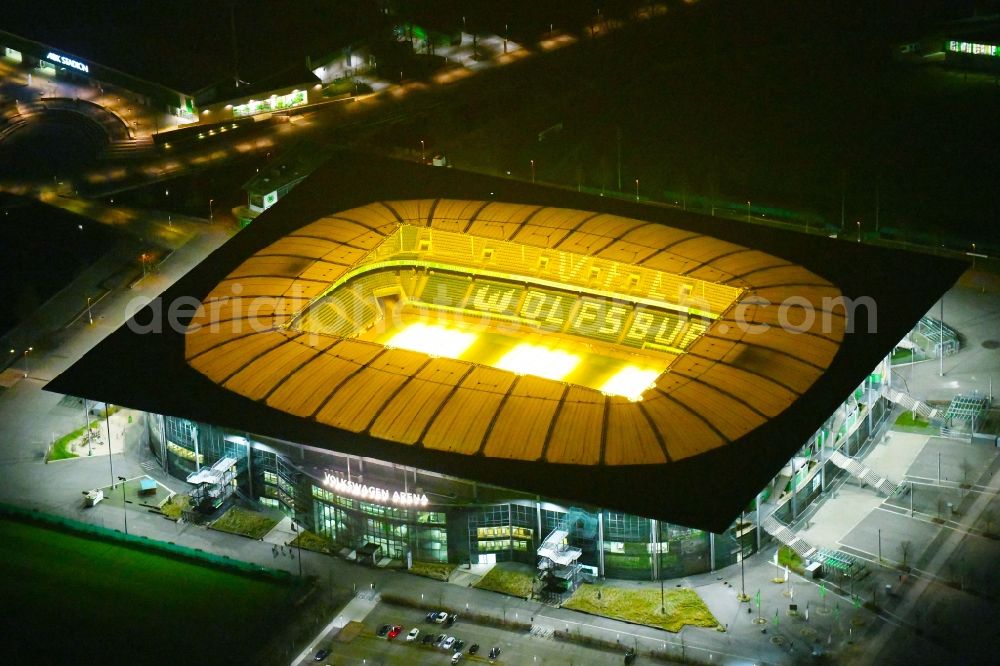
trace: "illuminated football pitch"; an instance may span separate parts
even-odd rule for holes
[[[592,388],[637,401],[667,367],[667,359],[660,361],[647,357],[631,362],[592,350],[589,345],[538,333],[515,336],[484,327],[452,321],[447,323],[408,322],[382,333],[374,340],[390,348],[401,348],[437,356],[462,360],[510,371],[520,375],[531,375]]]

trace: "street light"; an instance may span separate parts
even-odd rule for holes
[[[29,347],[23,352],[24,364],[24,368],[23,377],[27,378],[29,374],[28,355],[33,351],[33,347]]]
[[[532,160],[530,160],[531,174],[531,182],[535,184],[535,162],[532,158]]]
[[[210,198],[209,202],[210,214],[210,221],[214,221],[214,208],[213,210],[214,199]]]
[[[751,203],[748,199],[747,202],[747,223],[750,223],[751,219]]]
[[[860,243],[861,241],[861,224],[862,224],[860,220],[856,221],[857,227],[857,242]]]
[[[124,530],[126,536],[128,535],[127,522],[127,510],[126,501],[125,484],[126,478],[122,476],[118,476],[117,479],[122,482],[123,506]],[[110,431],[109,433],[109,441],[110,439]],[[109,449],[109,457],[110,455],[110,448]],[[110,441],[108,446],[110,447]]]
[[[635,180],[635,197],[636,201],[639,201],[639,180],[637,177]]]
[[[146,265],[146,261],[147,257],[146,253],[142,253],[144,254],[141,254],[141,264],[143,273],[143,277],[145,278],[147,273]]]
[[[745,558],[743,544],[743,538],[744,522],[745,518],[744,513],[744,509],[741,509],[740,529],[738,539],[740,550],[741,578],[741,592],[739,598],[740,602],[749,600],[745,592],[745,575],[744,560]]]
[[[88,320],[90,325],[93,325],[93,321],[91,307],[91,297],[88,296],[86,300],[87,302],[87,306]]]
[[[421,161],[423,164],[426,160],[425,155],[425,142],[422,138],[420,141],[421,147]]]

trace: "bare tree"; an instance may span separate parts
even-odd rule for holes
[[[996,519],[995,511],[991,508],[986,508],[981,514],[981,519],[985,524],[985,533],[989,535],[992,534],[992,526]]]
[[[960,464],[960,468],[962,472],[963,478],[963,485],[967,485],[970,473],[972,472],[973,466],[967,458],[963,458]]]
[[[905,540],[899,543],[898,548],[901,555],[902,561],[902,565],[907,567],[908,557],[912,549],[912,542],[909,540]]]

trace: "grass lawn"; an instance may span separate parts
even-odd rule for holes
[[[895,422],[895,426],[915,428],[926,428],[930,427],[930,423],[925,419],[919,415],[914,416],[912,412],[908,411],[903,411],[897,418]]]
[[[334,552],[334,545],[332,541],[327,538],[309,531],[300,529],[299,533],[292,541],[290,545],[316,552],[328,554]]]
[[[0,539],[4,568],[0,590],[7,612],[3,652],[7,663],[67,663],[105,659],[120,663],[167,664],[191,663],[192,655],[213,654],[227,663],[251,662],[272,632],[275,618],[292,617],[293,588],[276,583],[255,579],[184,561],[0,518]]]
[[[891,363],[896,364],[908,363],[913,361],[914,357],[913,351],[909,349],[898,348],[891,353]]]
[[[476,583],[474,587],[519,597],[526,598],[532,591],[533,576],[525,573],[494,567]]]
[[[685,625],[716,627],[718,622],[695,591],[687,588],[666,589],[664,596],[665,613],[661,613],[661,597],[659,588],[622,588],[584,584],[564,603],[563,607],[601,616],[664,629],[675,633]]]
[[[790,570],[794,571],[800,575],[804,573],[804,567],[801,557],[793,550],[790,547],[782,545],[779,550],[778,559],[779,564],[783,566],[787,565]]]
[[[265,515],[249,511],[233,506],[219,518],[211,524],[212,528],[218,530],[246,536],[256,539],[263,537],[276,525],[278,521]]]
[[[167,517],[177,521],[184,511],[190,508],[190,496],[186,494],[176,494],[170,498],[167,502],[160,507],[161,512]]]
[[[418,562],[414,561],[409,571],[409,573],[426,577],[441,581],[447,581],[456,565],[447,563],[431,562]]]
[[[46,461],[52,461],[79,457],[78,455],[69,451],[69,444],[75,441],[83,436],[86,429],[82,427],[61,437],[54,442],[51,449],[46,457]],[[100,421],[94,421],[89,424],[90,428],[95,430],[100,426]]]

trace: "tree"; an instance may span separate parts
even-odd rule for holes
[[[963,478],[963,485],[968,485],[968,479],[973,467],[969,460],[967,458],[963,458],[960,464],[960,468],[962,472]]]
[[[981,514],[981,519],[985,524],[985,533],[988,535],[992,534],[992,526],[996,519],[996,516],[994,510],[990,508],[986,508]]]
[[[912,542],[909,540],[905,540],[899,543],[898,548],[900,552],[902,560],[902,564],[904,567],[907,566],[908,557],[912,549]]]

